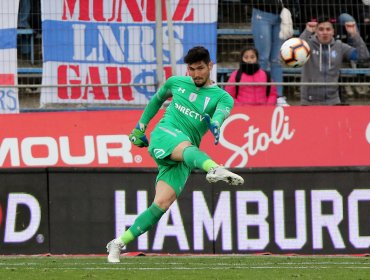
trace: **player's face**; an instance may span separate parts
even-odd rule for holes
[[[256,53],[252,50],[248,50],[244,52],[242,59],[245,63],[250,63],[252,64],[257,63],[257,57]]]
[[[210,73],[212,68],[212,64],[211,62],[207,64],[205,62],[201,61],[200,62],[196,62],[188,65],[188,72],[189,74],[192,78],[197,87],[201,87],[205,85],[209,85],[211,83],[210,78]]]
[[[317,37],[320,43],[325,44],[327,44],[331,42],[331,41],[334,36],[334,29],[332,23],[328,22],[324,22],[317,25],[316,31]]]

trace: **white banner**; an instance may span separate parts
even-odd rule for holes
[[[6,87],[9,86],[17,85],[17,24],[19,0],[2,0],[0,3],[1,18],[0,23],[0,92],[0,113],[19,113],[18,89],[13,87]]]
[[[156,84],[156,51],[155,0],[134,0],[130,1],[102,0],[42,0],[43,50],[43,85],[52,85],[42,89],[41,100],[41,105],[52,103],[113,104],[146,104],[155,92],[155,86],[143,86],[138,84]],[[173,0],[168,15],[163,0],[163,52],[164,76],[168,78],[171,74],[170,48],[168,41],[168,33],[167,18],[170,14],[173,22],[176,66],[177,74],[182,75],[186,74],[186,66],[183,61],[184,54],[193,46],[202,45],[208,48],[214,62],[216,58],[217,23],[217,0],[209,0],[206,5],[203,1],[189,0]],[[136,84],[129,87],[120,86],[106,87],[110,84]],[[103,85],[97,86],[67,87],[70,85],[84,85],[86,84]]]

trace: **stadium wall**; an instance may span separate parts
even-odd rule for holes
[[[299,107],[235,107],[221,130],[220,142],[216,148],[209,132],[205,137],[201,147],[221,164],[234,169],[246,179],[243,187],[231,188],[222,183],[211,185],[204,180],[204,173],[196,172],[189,178],[185,191],[179,199],[151,232],[128,246],[127,250],[162,253],[232,253],[363,254],[368,254],[370,245],[370,226],[368,222],[370,210],[370,127],[367,106]],[[2,116],[2,132],[0,136],[0,230],[0,254],[77,254],[104,253],[106,243],[132,224],[137,214],[146,208],[153,199],[156,168],[146,149],[136,148],[127,138],[141,114],[140,110],[111,111],[32,113]],[[163,111],[150,123],[149,132]]]
[[[190,177],[184,192],[160,221],[157,226],[127,247],[130,252],[217,254],[234,253],[249,254],[253,253],[298,254],[368,254],[370,244],[370,226],[368,222],[370,210],[370,167],[326,167],[322,168],[305,168],[237,169],[246,180],[245,186],[234,188],[219,182],[212,186],[204,180],[204,173],[196,172]],[[80,168],[47,168],[43,169],[0,169],[0,254],[105,254],[105,243],[120,233],[133,222],[137,213],[143,210],[151,203],[154,193],[153,183],[156,175],[156,169]]]

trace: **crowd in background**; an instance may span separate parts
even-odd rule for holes
[[[223,20],[220,15],[226,6],[238,3],[246,6],[250,11],[245,20],[250,25],[253,35],[253,45],[241,47],[240,66],[230,77],[230,82],[235,82],[238,74],[241,82],[251,81],[262,82],[283,82],[283,74],[279,51],[282,44],[289,37],[282,37],[282,7],[287,8],[291,15],[292,30],[296,32],[293,36],[298,36],[307,30],[307,23],[317,22],[324,17],[331,23],[334,31],[333,40],[339,40],[356,49],[353,38],[344,25],[349,22],[355,22],[356,30],[364,42],[368,49],[370,49],[370,0],[344,0],[340,1],[332,0],[310,0],[306,1],[300,0],[219,0],[219,21]],[[237,99],[237,97],[246,100],[259,100],[257,104],[272,104],[283,106],[289,106],[289,101],[284,96],[284,86],[272,86],[267,91],[265,87],[256,87],[246,90],[242,87],[229,86],[225,88]],[[41,17],[40,0],[20,0],[18,22],[18,28],[32,28],[35,33],[41,33]],[[258,69],[249,77],[243,76],[242,66],[246,67],[243,58],[245,47],[254,47],[256,59],[254,63]],[[349,57],[343,59],[335,67],[339,69],[342,62],[348,63],[347,67],[355,67],[370,68],[370,63],[366,54],[355,58],[356,60],[350,59],[350,54],[345,54]],[[29,35],[18,36],[18,51],[20,59],[28,59],[29,46]],[[370,88],[358,87],[358,92],[365,94],[370,94]],[[303,71],[303,81],[316,81],[306,75],[307,71]],[[254,97],[243,97],[243,92],[255,93]],[[347,95],[353,95],[351,87],[345,87]],[[327,104],[326,96],[324,101],[318,104]],[[271,96],[265,92],[274,92]],[[333,81],[339,81],[336,77]],[[305,39],[310,40],[306,35]],[[305,87],[300,89],[305,91]],[[343,103],[342,99],[339,103]]]
[[[336,86],[329,87],[324,83],[338,83],[340,78],[340,70],[346,62],[351,68],[364,67],[369,68],[370,1],[364,0],[344,1],[324,1],[312,0],[308,1],[290,0],[263,0],[259,1],[242,1],[250,12],[250,18],[245,19],[250,22],[253,38],[252,44],[258,52],[258,64],[266,73],[270,73],[272,82],[283,82],[283,69],[280,54],[280,48],[284,41],[292,37],[300,37],[308,42],[311,49],[311,59],[303,66],[301,80],[305,82],[323,83],[322,87],[308,86],[301,86],[299,93],[302,105],[341,105],[345,103],[340,87]],[[255,101],[257,95],[263,96],[265,91],[258,86],[229,86],[225,87],[235,98],[236,102],[241,103],[243,99],[245,105],[263,105],[270,104],[265,98],[265,102]],[[240,62],[240,67],[232,73],[228,81],[231,82],[246,81],[260,83],[269,82],[266,75],[261,76],[252,74],[245,71],[237,81],[235,78],[237,73],[243,72],[243,50]],[[277,89],[278,94],[277,105],[284,106],[289,106],[284,96],[283,87],[278,84]],[[235,87],[239,92],[250,95],[247,99],[240,94],[235,97]],[[370,93],[370,88],[362,88],[362,94]],[[245,91],[243,87],[254,88]],[[352,88],[347,86],[347,91]]]

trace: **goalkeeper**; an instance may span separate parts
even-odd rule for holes
[[[199,149],[200,141],[209,128],[214,136],[215,144],[219,142],[220,128],[224,120],[228,117],[233,106],[233,98],[225,91],[220,88],[210,80],[210,75],[212,64],[208,50],[203,47],[199,46],[191,49],[184,58],[190,76],[171,76],[148,103],[137,125],[129,136],[133,144],[139,147],[148,147],[150,154],[157,163],[159,172],[156,179],[156,190],[154,200],[151,206],[137,217],[133,225],[120,236],[107,244],[108,262],[119,262],[121,250],[129,243],[153,227],[181,193],[190,174],[192,169],[198,168],[207,172],[206,179],[210,182],[224,181],[232,185],[242,185],[244,181],[242,177],[229,171],[212,160],[209,156]],[[159,110],[164,102],[172,96],[172,100],[164,115],[152,132],[149,144],[145,134],[146,127]]]

